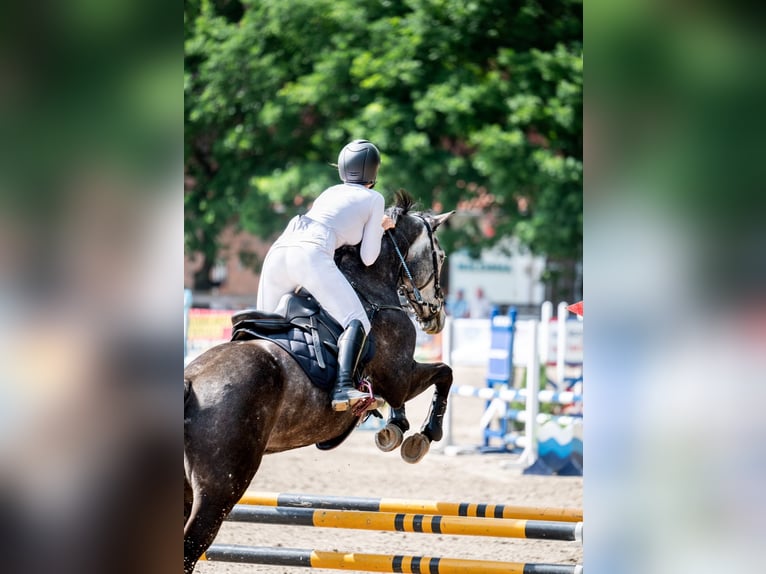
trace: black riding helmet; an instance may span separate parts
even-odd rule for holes
[[[378,170],[380,163],[380,153],[376,146],[367,140],[359,139],[351,142],[344,147],[341,151],[338,158],[338,167],[340,179],[347,183],[370,184],[375,184]]]

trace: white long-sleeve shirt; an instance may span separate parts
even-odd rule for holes
[[[344,245],[355,245],[361,241],[360,254],[362,261],[368,266],[374,263],[379,254],[384,231],[381,225],[385,207],[385,200],[379,192],[358,184],[339,184],[324,191],[314,202],[306,217],[318,222],[333,230],[335,235],[334,250]]]
[[[363,306],[352,287],[334,263],[333,255],[336,249],[344,245],[354,245],[361,242],[360,255],[365,265],[372,265],[379,256],[384,229],[381,225],[386,201],[380,193],[357,184],[342,184],[326,189],[315,201],[306,216],[293,218],[285,231],[272,246],[264,261],[259,285],[257,307],[272,312],[276,310],[281,298],[299,286],[305,287],[344,328],[354,319],[360,320],[368,334],[371,327]]]

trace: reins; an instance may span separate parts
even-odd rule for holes
[[[436,250],[434,239],[433,230],[425,218],[418,214],[417,217],[422,220],[427,231],[431,248],[433,272],[432,276],[434,281],[434,289],[436,297],[443,298],[443,296],[439,280],[438,265]]]
[[[408,291],[404,285],[400,285],[400,289],[404,291],[406,297],[411,306],[418,306],[422,312],[425,307],[432,315],[420,319],[430,319],[441,307],[425,301],[416,284],[405,258],[394,237],[390,230],[386,230],[385,234],[389,239],[400,262],[402,271],[409,280],[412,290]],[[419,214],[415,216],[422,220],[427,231],[431,248],[433,272],[427,284],[433,279],[435,294],[439,298],[443,297],[438,275],[438,265],[436,249],[434,242],[433,231],[425,218]],[[380,310],[394,310],[406,313],[406,309],[401,305],[378,304],[372,301],[360,290],[355,282],[351,281],[352,286],[358,295],[370,308],[370,321]],[[414,302],[410,296],[410,294],[414,295]]]
[[[370,307],[371,311],[369,318],[372,323],[376,314],[382,310],[394,310],[406,313],[406,310],[400,305],[377,304],[371,301],[363,292],[358,289],[356,284],[352,282],[351,284],[359,297]]]
[[[386,230],[386,234],[389,238],[401,263],[402,267],[412,286],[416,301],[423,306],[424,302],[419,290],[415,284],[414,279],[406,263],[405,259],[398,246],[393,236],[390,232],[390,230]]]
[[[401,270],[410,282],[411,290],[401,283],[399,287],[412,307],[419,307],[421,313],[416,313],[419,320],[427,320],[433,317],[442,307],[426,301],[415,283],[415,279],[412,274],[403,253],[390,230],[386,229],[386,235],[391,242],[401,265]],[[419,214],[412,214],[421,220],[425,226],[431,246],[431,262],[433,266],[433,272],[427,284],[434,280],[434,292],[437,298],[442,298],[442,292],[439,280],[439,269],[433,231],[425,218]],[[372,301],[359,288],[355,281],[349,281],[359,297],[371,309],[369,314],[371,322],[379,311],[387,310],[407,312],[403,305],[381,305]],[[422,317],[425,308],[431,314],[426,317]]]
[[[401,288],[409,302],[411,306],[420,308],[420,313],[417,313],[419,318],[423,320],[429,319],[439,312],[441,305],[435,305],[424,300],[404,257],[390,230],[386,230],[386,234],[389,238],[400,261],[402,270],[408,279],[412,288],[410,292],[403,284]],[[439,299],[443,298],[439,280],[438,266],[436,248],[434,241],[433,231],[425,218],[419,214],[413,214],[422,221],[428,234],[430,244],[433,270],[430,278],[426,285],[433,280],[434,284],[434,294]],[[431,314],[426,317],[422,317],[424,308]],[[414,302],[410,296],[414,296]]]

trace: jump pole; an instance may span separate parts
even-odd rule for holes
[[[234,545],[212,545],[199,560],[273,565],[281,566],[381,572],[389,572],[418,574],[425,572],[436,574],[464,574],[468,572],[502,572],[506,574],[583,574],[583,569],[581,565],[519,563],[404,555],[388,555],[334,552],[302,549],[239,546]]]
[[[384,531],[414,532],[453,535],[489,536],[511,538],[534,539],[582,542],[582,523],[505,519],[480,518],[414,514],[332,510],[236,505],[226,519],[235,522],[257,523]]]
[[[249,491],[241,499],[238,504],[247,505],[272,506],[336,510],[347,510],[377,512],[410,513],[433,515],[505,519],[538,520],[569,522],[583,522],[583,513],[581,509],[514,506],[510,505],[460,502],[446,502],[410,499],[353,497],[288,493]]]
[[[460,396],[467,396],[480,398],[488,400],[493,399],[500,399],[507,402],[526,401],[530,396],[535,397],[541,403],[567,404],[574,402],[581,402],[583,399],[582,395],[569,391],[539,390],[539,383],[538,390],[535,394],[530,389],[524,388],[520,389],[510,388],[493,389],[488,387],[475,387],[468,385],[459,385],[451,387],[450,394]]]

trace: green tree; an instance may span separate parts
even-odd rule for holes
[[[212,264],[219,248],[216,238],[229,223],[268,238],[338,177],[331,165],[339,149],[350,139],[362,136],[375,142],[384,154],[379,187],[385,193],[404,186],[426,207],[460,208],[463,215],[442,235],[447,249],[466,247],[475,253],[506,235],[516,235],[532,252],[547,256],[551,271],[572,270],[582,254],[582,5],[580,1],[504,0],[392,0],[373,3],[356,0],[265,0],[240,2],[203,0],[186,3],[186,138],[186,246]],[[200,288],[209,269],[203,268],[197,279]]]

